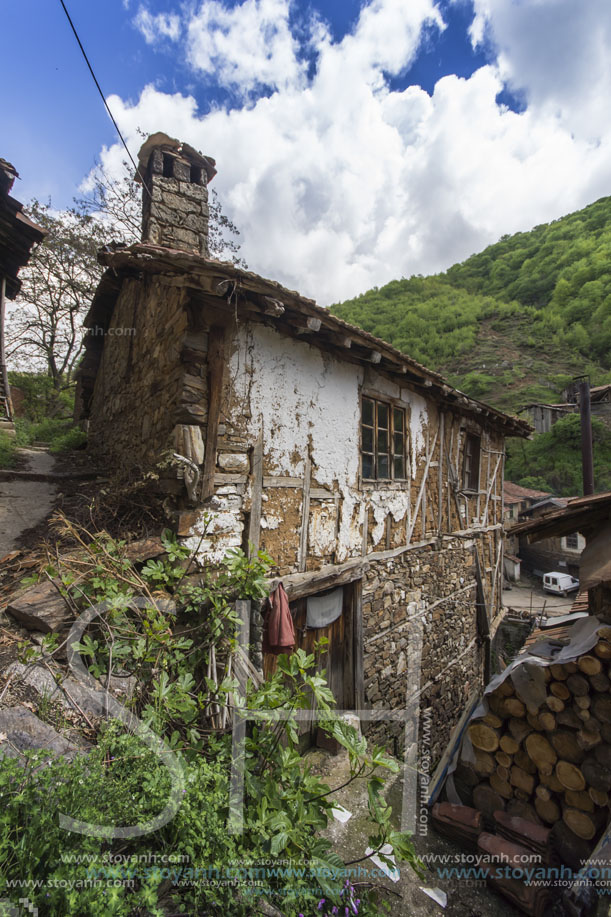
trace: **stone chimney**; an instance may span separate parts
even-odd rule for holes
[[[139,152],[138,173],[135,180],[144,182],[142,205],[142,242],[198,253],[203,256],[208,256],[208,194],[207,185],[216,173],[214,160],[203,155],[187,144],[175,140],[162,133],[156,133],[148,138]]]

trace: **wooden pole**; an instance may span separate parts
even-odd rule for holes
[[[13,422],[13,413],[7,369],[6,361],[5,340],[5,312],[6,290],[6,279],[3,275],[0,281],[0,380],[2,388],[0,394],[4,403],[4,409],[8,422]]]

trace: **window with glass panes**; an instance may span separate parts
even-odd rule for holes
[[[362,397],[361,443],[362,471],[363,479],[377,480],[382,479],[404,479],[406,475],[406,422],[404,409],[373,398]]]

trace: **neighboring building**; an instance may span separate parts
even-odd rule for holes
[[[578,574],[580,579],[581,592],[573,607],[575,611],[587,610],[589,614],[594,615],[602,622],[611,624],[611,493],[592,494],[568,500],[566,504],[541,518],[531,519],[514,526],[510,533],[531,544],[547,541],[561,541],[572,538],[576,532],[584,547],[581,555]]]
[[[78,385],[83,416],[88,418],[90,449],[107,467],[121,473],[156,470],[177,530],[212,563],[233,546],[268,551],[291,600],[300,645],[309,647],[314,636],[329,636],[330,644],[324,660],[339,707],[374,710],[368,733],[398,749],[403,743],[407,692],[420,693],[421,709],[431,708],[433,760],[440,755],[468,697],[488,678],[490,642],[501,619],[503,532],[502,508],[504,436],[528,436],[530,426],[453,389],[443,378],[373,336],[338,319],[312,301],[234,265],[210,259],[206,252],[207,183],[214,173],[214,161],[160,134],[142,148],[140,166],[146,185],[142,243],[99,253],[105,271],[85,324],[90,328]],[[253,659],[262,667],[258,646]]]
[[[525,406],[522,410],[529,412],[531,422],[537,433],[547,433],[557,421],[571,414],[579,413],[579,394],[576,386],[571,386],[565,393],[566,401],[558,404],[532,403]],[[597,417],[607,426],[611,428],[611,384],[592,386],[590,390],[591,415]]]
[[[517,521],[521,512],[542,499],[551,496],[551,494],[521,486],[505,480],[503,486],[504,508],[504,525],[509,526]],[[505,577],[510,582],[519,582],[521,570],[521,559],[519,555],[519,538],[505,535],[504,568]]]
[[[15,167],[4,159],[0,159],[0,430],[14,434],[13,412],[6,365],[4,324],[5,326],[5,300],[15,298],[20,288],[18,272],[29,260],[33,246],[43,240],[47,232],[31,221],[23,212],[22,204],[9,194],[18,175]]]
[[[541,577],[546,573],[553,571],[566,572],[577,577],[579,569],[580,557],[585,545],[584,537],[577,532],[572,532],[559,537],[555,536],[539,540],[533,545],[526,538],[517,534],[518,530],[514,527],[507,535],[512,538],[519,538],[519,555],[524,565],[536,575]],[[550,497],[534,504],[520,513],[520,520],[532,519],[539,520],[566,508],[569,503],[570,498]]]

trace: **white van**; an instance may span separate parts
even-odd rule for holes
[[[544,591],[565,596],[570,592],[578,590],[580,585],[578,580],[566,573],[558,572],[551,572],[544,575],[543,580],[543,587]]]

